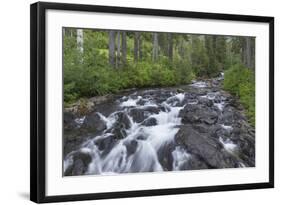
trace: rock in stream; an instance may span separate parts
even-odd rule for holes
[[[145,172],[210,169],[255,167],[255,130],[249,124],[238,101],[220,87],[223,77],[202,81],[195,81],[190,85],[168,88],[142,89],[120,94],[96,106],[94,110],[84,116],[76,116],[72,113],[64,113],[64,175],[107,174]]]

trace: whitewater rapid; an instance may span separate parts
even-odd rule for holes
[[[121,97],[115,101],[118,105],[118,110],[106,116],[99,112],[96,112],[105,125],[105,129],[98,135],[83,142],[78,150],[74,150],[66,155],[64,162],[64,172],[73,164],[77,153],[81,153],[91,157],[84,174],[99,174],[104,175],[120,173],[148,172],[163,171],[168,171],[163,167],[163,163],[168,163],[159,159],[164,152],[170,152],[172,167],[171,169],[175,171],[182,170],[182,166],[190,160],[191,154],[187,149],[175,144],[175,137],[179,130],[183,120],[179,116],[180,111],[187,105],[198,105],[198,99],[189,99],[186,93],[171,91],[166,99],[162,100],[156,100],[149,93],[154,91],[149,90],[139,95],[137,92],[126,96]],[[229,139],[219,138],[219,141],[227,152],[231,154],[235,154],[237,145]],[[206,98],[213,101],[221,93],[217,92],[209,92],[205,95],[198,96],[201,98]],[[135,110],[141,110],[144,115],[144,119],[140,120],[135,120],[131,112]],[[197,81],[189,86],[201,89],[208,86],[206,82]],[[223,99],[222,101],[213,104],[219,111],[223,111],[225,103]],[[221,124],[220,126],[227,132],[231,132],[233,126]],[[120,119],[127,121],[117,128],[119,139],[115,138],[116,132],[116,128],[120,123]],[[85,117],[75,119],[79,125],[83,124]],[[244,167],[243,162],[239,166]]]

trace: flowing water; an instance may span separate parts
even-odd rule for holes
[[[173,171],[192,169],[192,165],[186,165],[199,158],[197,152],[195,155],[193,147],[177,143],[176,137],[183,124],[180,114],[186,106],[199,106],[203,98],[213,102],[211,109],[215,111],[219,116],[223,113],[224,109],[227,104],[226,98],[218,91],[207,89],[210,85],[206,82],[202,81],[197,81],[188,86],[192,90],[199,90],[195,97],[188,92],[180,92],[174,89],[162,89],[139,91],[120,97],[115,100],[116,110],[108,115],[103,114],[100,112],[95,112],[100,122],[105,125],[102,131],[92,137],[88,138],[78,146],[78,148],[66,154],[64,161],[64,169],[65,175],[98,174],[132,173],[137,172]],[[216,143],[222,145],[221,151],[228,157],[236,157],[237,161],[237,167],[244,167],[248,165],[243,160],[236,156],[239,148],[235,142],[225,135],[217,137]],[[230,124],[225,124],[220,120],[210,127],[218,126],[221,131],[232,134],[233,126]],[[82,126],[87,117],[83,116],[75,119],[78,129]]]

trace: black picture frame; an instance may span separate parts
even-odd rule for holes
[[[236,15],[212,13],[192,12],[183,11],[163,10],[137,8],[115,7],[91,5],[56,3],[39,2],[31,5],[30,10],[30,103],[30,194],[30,200],[39,203],[84,200],[91,200],[115,198],[161,195],[180,194],[204,192],[239,190],[251,189],[270,188],[274,188],[274,18],[262,16]],[[253,183],[233,185],[208,186],[187,188],[176,188],[152,190],[129,191],[123,192],[95,193],[52,196],[46,196],[46,168],[45,164],[46,138],[45,118],[46,114],[46,98],[45,94],[46,86],[45,76],[46,70],[45,66],[46,58],[45,60],[46,16],[46,10],[50,9],[57,10],[78,11],[112,13],[144,15],[188,18],[203,19],[225,20],[236,21],[261,22],[269,24],[269,181],[261,183]]]

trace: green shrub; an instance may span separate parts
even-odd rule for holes
[[[63,62],[64,82],[64,99],[65,105],[69,105],[79,99],[84,98],[118,92],[124,89],[135,88],[170,86],[189,83],[194,77],[192,69],[189,61],[179,57],[175,51],[173,62],[161,52],[159,54],[159,58],[157,62],[153,62],[151,56],[152,47],[150,35],[144,35],[141,60],[135,63],[133,50],[134,46],[133,33],[128,33],[127,38],[127,60],[126,65],[121,65],[117,68],[111,67],[108,62],[108,33],[100,31],[95,33],[94,31],[85,29],[84,32],[84,36],[83,53],[77,49],[77,45],[75,32],[70,36],[65,34],[64,38],[63,50],[64,54]]]
[[[189,83],[194,77],[189,64],[185,65],[185,62],[176,62],[172,65],[168,65],[164,62],[156,62],[158,63],[148,62],[128,63],[126,67],[114,68],[110,67],[105,60],[100,60],[101,64],[90,64],[88,58],[83,58],[83,62],[72,63],[68,56],[65,56],[64,77],[64,101],[68,104],[82,97],[90,97],[98,95],[103,95],[109,93],[115,93],[123,89],[132,88],[154,87],[165,86],[170,86]],[[95,58],[106,58],[96,53]]]
[[[194,73],[193,73],[191,65],[189,61],[187,60],[183,60],[175,59],[174,63],[173,64],[173,69],[175,69],[175,79],[177,80],[177,84],[187,84],[191,82],[195,77]]]
[[[240,102],[244,107],[246,111],[246,114],[248,118],[250,123],[255,126],[255,81],[254,72],[251,70],[240,64],[236,64],[229,69],[225,72],[224,87],[224,89],[228,91],[232,94],[240,98]]]

